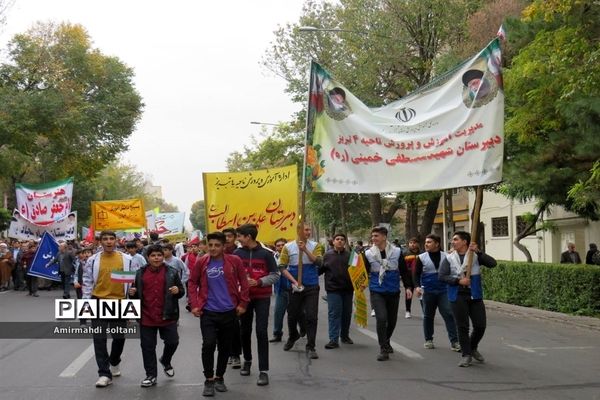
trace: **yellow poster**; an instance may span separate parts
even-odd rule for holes
[[[103,201],[98,201],[92,202],[92,224],[96,232],[107,229],[114,230],[119,230],[133,228],[144,228],[146,225],[146,219],[144,207],[142,199],[127,199],[125,200]]]
[[[355,307],[354,316],[356,324],[361,327],[367,327],[368,320],[367,313],[367,301],[364,292],[365,288],[368,287],[368,275],[365,268],[364,261],[361,254],[353,251],[350,257],[348,270],[354,289],[354,303]]]
[[[297,167],[295,165],[285,167],[243,172],[229,173],[204,173],[203,178],[205,198],[207,232],[220,231],[226,228],[236,228],[247,223],[257,224],[259,232],[258,240],[265,243],[272,244],[277,238],[284,238],[290,240],[296,238],[296,231],[298,212],[298,188]]]

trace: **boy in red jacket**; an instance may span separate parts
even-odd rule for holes
[[[188,282],[192,311],[195,316],[199,317],[203,340],[202,349],[202,359],[206,381],[203,392],[203,396],[214,396],[215,390],[221,392],[227,391],[223,378],[226,368],[231,346],[233,327],[235,318],[245,312],[249,302],[249,289],[246,272],[239,257],[232,255],[224,254],[225,236],[222,232],[215,232],[207,235],[208,254],[199,258]],[[218,346],[218,351],[216,371],[216,376],[214,369],[214,351]]]

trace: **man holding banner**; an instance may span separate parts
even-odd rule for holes
[[[298,239],[285,245],[279,259],[279,267],[283,275],[292,283],[292,287],[288,307],[288,323],[289,337],[284,346],[284,351],[289,351],[300,337],[297,326],[303,311],[306,319],[307,342],[306,349],[308,356],[312,359],[318,358],[315,348],[318,314],[319,289],[318,269],[321,264],[324,251],[323,247],[318,243],[309,239],[312,232],[310,226],[304,223],[299,232]]]
[[[88,259],[84,268],[82,292],[83,299],[124,299],[126,295],[124,283],[133,283],[136,273],[130,271],[131,259],[128,255],[116,251],[116,234],[112,231],[104,230],[100,235],[102,250]],[[107,338],[106,333],[94,334],[93,338],[96,361],[98,366],[99,378],[96,383],[96,387],[105,387],[111,384],[113,376],[120,376],[121,374],[119,366],[126,338],[121,334],[112,334],[113,339],[110,354],[107,349]],[[92,328],[100,326],[103,332],[106,332],[107,328],[126,328],[127,321],[123,319],[92,319]]]

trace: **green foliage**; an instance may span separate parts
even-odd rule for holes
[[[85,180],[94,176],[109,162],[117,158],[118,154],[127,149],[127,142],[141,114],[142,101],[133,84],[133,71],[119,60],[102,54],[99,50],[92,47],[91,40],[81,25],[40,23],[25,33],[17,35],[9,42],[6,61],[0,65],[0,164],[4,186],[12,191],[15,182],[24,181],[36,183],[72,176]]]
[[[191,213],[189,219],[194,229],[199,230],[205,234],[206,234],[205,206],[204,200],[200,200],[192,204],[191,209]]]
[[[491,269],[483,268],[484,291],[486,298],[497,301],[528,307],[532,307],[546,310],[583,315],[600,315],[600,267],[584,265],[532,263],[499,261],[497,267]]]
[[[8,210],[4,208],[0,208],[0,231],[4,231],[8,229],[10,225],[10,222],[12,217],[12,213]]]
[[[506,192],[509,196],[524,199],[535,197],[545,202],[562,206],[583,216],[598,219],[598,200],[580,203],[578,207],[573,206],[574,197],[568,197],[569,189],[579,182],[587,181],[600,152],[600,62],[600,44],[598,40],[600,29],[600,7],[592,1],[572,1],[563,0],[551,2],[536,1],[524,12],[525,18],[515,26],[515,42],[523,46],[515,57],[505,75],[506,111],[506,155],[505,174]]]
[[[569,197],[573,202],[573,209],[579,212],[592,208],[597,211],[600,207],[600,161],[597,161],[590,172],[591,174],[588,180],[584,182],[580,181],[573,186],[568,193]]]

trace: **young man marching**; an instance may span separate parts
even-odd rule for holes
[[[377,358],[378,361],[385,361],[389,359],[389,354],[393,352],[390,342],[391,337],[396,326],[400,292],[400,279],[402,279],[406,292],[406,298],[412,298],[412,279],[406,268],[401,250],[387,241],[388,230],[384,227],[374,227],[371,232],[373,246],[366,250],[364,255],[366,260],[365,265],[369,274],[369,287],[372,306],[375,312],[377,336],[380,347],[380,353]]]
[[[416,264],[413,274],[414,280],[416,286],[415,293],[422,296],[423,308],[423,327],[425,339],[424,347],[427,349],[433,349],[434,321],[436,309],[438,309],[444,320],[452,351],[460,351],[455,322],[451,312],[447,294],[447,284],[438,279],[438,273],[441,261],[446,259],[447,253],[440,251],[440,237],[432,234],[426,236],[425,245],[426,252],[419,255]]]
[[[136,272],[135,281],[129,292],[130,298],[140,298],[142,311],[140,326],[140,341],[146,378],[141,383],[142,388],[156,385],[157,379],[157,363],[156,356],[157,332],[164,343],[163,353],[159,360],[163,367],[165,374],[169,377],[173,377],[175,373],[170,363],[179,343],[179,338],[177,328],[179,313],[178,299],[182,297],[185,293],[183,285],[179,277],[178,271],[164,263],[163,248],[159,245],[152,245],[147,248],[148,265],[141,268]]]
[[[250,302],[246,311],[241,318],[241,341],[244,358],[244,362],[239,374],[243,376],[249,376],[252,360],[252,352],[251,339],[253,318],[256,314],[256,335],[259,364],[259,374],[257,385],[264,386],[269,384],[268,372],[269,366],[268,322],[270,307],[270,298],[272,291],[272,285],[278,281],[279,275],[273,252],[256,241],[258,230],[255,224],[244,224],[236,229],[237,237],[242,247],[236,249],[233,254],[240,257],[247,272],[249,289]]]
[[[215,390],[221,392],[227,391],[223,378],[231,348],[234,323],[237,317],[245,312],[249,302],[249,290],[246,272],[239,257],[234,255],[224,254],[225,236],[220,232],[207,234],[208,254],[199,258],[188,283],[193,315],[199,317],[203,340],[202,347],[202,361],[206,380],[204,385],[203,396],[214,396]],[[218,346],[218,351],[216,371],[216,376],[214,369],[214,351]]]
[[[323,258],[323,264],[320,269],[325,275],[325,289],[327,293],[329,336],[329,342],[325,345],[325,349],[334,349],[339,347],[339,339],[346,344],[354,344],[349,335],[349,329],[351,321],[354,288],[349,274],[348,269],[350,254],[346,247],[346,234],[338,233],[333,236],[333,248],[327,251]]]
[[[102,250],[89,258],[86,263],[83,274],[82,295],[83,299],[125,299],[125,285],[111,280],[111,272],[129,271],[131,259],[128,255],[116,251],[116,234],[112,231],[102,231],[100,235]],[[110,354],[107,349],[107,337],[106,333],[93,334],[95,356],[98,367],[99,378],[96,383],[96,387],[105,387],[111,384],[113,376],[120,376],[121,372],[119,366],[126,338],[121,334],[111,334],[113,339]],[[92,319],[92,328],[100,327],[103,332],[108,328],[126,329],[127,319]]]
[[[448,284],[448,296],[457,328],[462,354],[462,358],[458,365],[460,367],[469,367],[473,358],[482,363],[484,362],[484,358],[478,350],[478,345],[483,337],[486,327],[486,314],[483,299],[483,292],[481,276],[481,266],[496,267],[496,260],[490,256],[480,251],[476,243],[472,243],[470,234],[460,230],[454,234],[452,241],[454,252],[450,253],[442,262],[439,269],[439,279]],[[474,252],[470,278],[465,276],[468,250]],[[473,327],[471,335],[469,335],[469,319],[471,320]]]

